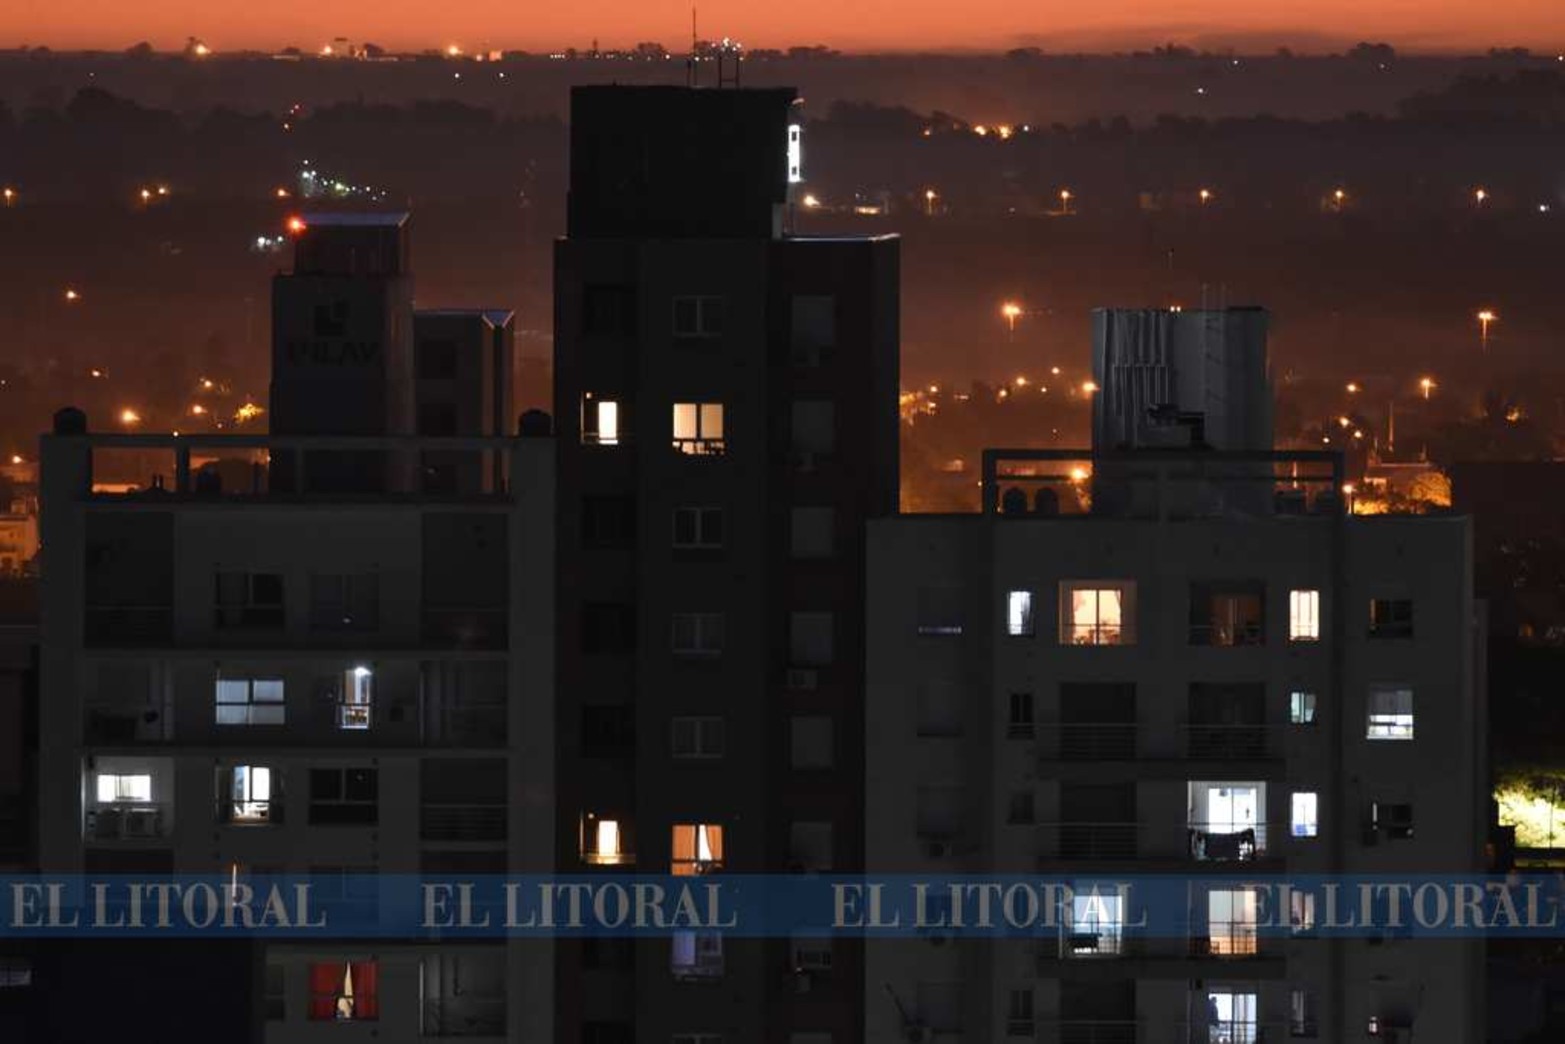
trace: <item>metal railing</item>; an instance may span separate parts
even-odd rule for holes
[[[1213,821],[1193,821],[1187,825],[1189,856],[1198,861],[1222,861],[1247,862],[1267,856],[1269,839],[1286,833],[1287,823],[1257,823],[1253,824]]]
[[[505,1036],[507,1007],[505,996],[477,996],[467,995],[458,1000],[437,998],[424,1001],[422,1035],[426,1037],[442,1037]]]
[[[420,835],[422,840],[456,842],[505,840],[507,833],[507,806],[499,804],[449,803],[423,803],[420,807]]]
[[[1230,623],[1190,623],[1189,628],[1189,645],[1221,647],[1256,646],[1265,644],[1265,629],[1263,619]]]
[[[1188,760],[1236,761],[1269,759],[1281,756],[1282,728],[1265,724],[1233,724],[1183,723],[1173,730],[1139,722],[1049,722],[1032,726],[1040,741],[1039,757],[1044,761],[1104,761],[1177,758]]]
[[[1134,822],[1066,822],[1041,824],[1039,830],[1045,857],[1065,861],[1123,860],[1136,858],[1139,850],[1138,836],[1141,826]]]
[[[167,836],[166,807],[160,803],[138,803],[103,804],[87,812],[85,823],[85,839],[90,842],[109,842],[155,840]]]

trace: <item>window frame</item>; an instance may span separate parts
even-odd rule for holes
[[[671,757],[676,760],[720,760],[726,755],[726,723],[723,717],[715,715],[678,715],[672,717],[670,723],[670,741]],[[681,743],[681,729],[688,729],[688,743]]]
[[[711,551],[723,549],[726,545],[726,509],[720,505],[677,505],[672,510],[672,530],[671,545],[675,550],[690,551]],[[681,520],[687,521],[691,539],[681,540]],[[716,528],[716,538],[709,538],[708,529]]]
[[[225,677],[220,674],[214,678],[213,700],[215,725],[222,728],[239,727],[278,727],[287,725],[287,687],[285,678],[257,676]],[[242,700],[226,700],[221,698],[225,685],[230,686],[244,684],[246,698]],[[278,699],[257,699],[257,688],[259,684],[277,685]],[[243,720],[223,720],[222,711],[226,708],[244,708]],[[257,710],[276,711],[276,720],[257,720]],[[264,714],[260,718],[270,718],[272,714]]]
[[[1375,742],[1409,742],[1415,740],[1416,726],[1416,699],[1414,687],[1399,683],[1383,683],[1371,685],[1366,695],[1366,739]],[[1401,699],[1396,699],[1390,708],[1377,708],[1377,700],[1382,697],[1399,697],[1406,696],[1406,711],[1399,710]]]
[[[1036,636],[1037,624],[1037,600],[1035,592],[1029,589],[1009,589],[1006,596],[1005,609],[1006,636],[1016,638],[1030,638]]]
[[[724,336],[727,316],[726,299],[723,295],[710,293],[672,295],[670,301],[670,330],[672,339],[678,342],[719,340]],[[681,313],[682,308],[690,308],[694,324],[684,325]]]
[[[1290,796],[1290,812],[1289,825],[1290,837],[1294,839],[1311,839],[1319,837],[1319,795],[1317,791],[1291,791]]]
[[[720,401],[677,401],[672,404],[671,425],[671,447],[680,455],[701,457],[720,456],[726,454],[726,405]],[[691,410],[692,434],[681,436],[681,410]]]
[[[1317,588],[1291,588],[1289,592],[1288,629],[1288,642],[1301,644],[1319,642],[1321,638],[1321,591]]]
[[[1058,644],[1073,646],[1133,645],[1137,643],[1136,623],[1137,585],[1135,580],[1083,579],[1079,580],[1060,580],[1059,585],[1059,615]],[[1102,623],[1102,596],[1107,593],[1118,594],[1120,622],[1117,626]],[[1083,625],[1076,621],[1076,595],[1085,593],[1093,595],[1093,622]],[[1083,626],[1089,629],[1087,640],[1080,640]]]

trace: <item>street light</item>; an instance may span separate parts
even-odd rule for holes
[[[1345,189],[1338,187],[1332,192],[1332,198],[1335,210],[1340,211],[1344,206],[1347,196]]]
[[[1480,325],[1481,350],[1486,353],[1489,336],[1489,326],[1499,318],[1496,312],[1490,309],[1482,309],[1475,315]]]
[[[1201,188],[1198,194],[1200,203],[1204,206],[1210,203],[1214,197],[1213,193],[1209,189]]]
[[[14,206],[18,194],[14,188],[7,186],[0,190],[0,199],[3,199],[4,205],[8,207]]]
[[[1485,188],[1480,187],[1475,190],[1474,195],[1475,206],[1481,206],[1487,201],[1488,194]]]
[[[67,288],[64,292],[64,300],[69,303],[77,302],[81,299],[81,295],[73,288]]]
[[[1427,402],[1430,398],[1431,390],[1437,386],[1435,381],[1431,378],[1426,376],[1420,379],[1419,384],[1423,397]]]
[[[1360,385],[1355,382],[1347,382],[1346,389],[1347,393],[1352,394],[1357,394],[1360,390]]]
[[[1099,390],[1099,386],[1093,380],[1089,380],[1082,383],[1081,388],[1084,395],[1090,396]]]
[[[1062,213],[1070,214],[1070,204],[1074,194],[1067,188],[1062,188],[1059,193],[1059,197],[1062,205]]]
[[[932,187],[925,191],[924,195],[926,203],[926,213],[929,217],[933,215],[935,202],[938,197],[937,193]]]
[[[1001,307],[1001,314],[1007,320],[1009,333],[1014,334],[1017,319],[1023,315],[1023,309],[1019,304],[1013,301],[1005,301]]]
[[[140,423],[142,418],[138,412],[132,408],[126,407],[121,410],[119,414],[119,420],[122,425],[129,427],[134,426]]]

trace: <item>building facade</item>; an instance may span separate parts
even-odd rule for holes
[[[863,865],[863,522],[897,506],[898,241],[894,238],[800,238],[787,233],[799,148],[793,91],[604,87],[573,92],[570,228],[555,250],[555,379],[559,487],[558,720],[561,742],[556,849],[560,868],[651,873],[859,871]],[[592,1044],[638,1041],[849,1041],[862,1034],[863,971],[859,947],[690,936],[619,946],[560,946],[559,1041]]]
[[[523,437],[507,435],[509,314],[431,317],[415,350],[405,217],[309,217],[297,229],[297,271],[277,280],[272,434],[257,437],[93,434],[79,411],[62,410],[42,449],[43,527],[49,549],[41,602],[40,868],[53,873],[317,874],[316,886],[361,874],[548,872],[553,866],[554,449],[546,418]],[[552,949],[518,941],[460,943],[260,942],[213,986],[248,1003],[250,1040],[467,1038],[540,1041],[552,1037]],[[148,473],[129,493],[95,487],[94,475],[113,455],[128,455]],[[414,403],[440,403],[448,413],[438,433],[413,435]]]
[[[1282,937],[1259,930],[1259,894],[1245,878],[1282,874],[1458,874],[1482,872],[1487,815],[1481,629],[1474,606],[1469,521],[1457,516],[1351,516],[1342,511],[1340,462],[1329,454],[1283,454],[1240,444],[1221,451],[1187,435],[1183,445],[985,454],[985,510],[975,515],[903,517],[868,524],[867,869],[871,872],[1044,874],[1077,882],[1053,929],[1026,940],[966,939],[934,931],[926,938],[868,944],[865,1039],[1248,1044],[1279,1039],[1482,1040],[1482,940],[1314,937],[1324,911],[1294,894]],[[1091,886],[1134,874],[1175,882],[1180,932],[1140,933],[1136,892],[1094,894]],[[1120,411],[1113,375],[1099,371],[1100,411]],[[1115,494],[1099,501],[1100,475]]]

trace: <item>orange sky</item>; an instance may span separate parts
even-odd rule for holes
[[[1145,47],[1161,41],[1265,51],[1285,44],[1299,50],[1337,49],[1344,40],[1387,40],[1406,50],[1482,50],[1499,45],[1565,50],[1565,0],[1158,0],[846,0],[705,0],[699,5],[702,37],[730,36],[753,48],[817,42],[852,50],[996,48],[1035,44],[1049,50]],[[314,47],[338,35],[395,49],[417,49],[457,42],[469,49],[587,46],[595,36],[605,48],[653,39],[675,49],[689,37],[690,0],[447,0],[443,4],[422,0],[0,0],[0,48],[21,44],[119,49],[144,38],[160,49],[178,49],[189,35],[200,36],[216,49]]]

